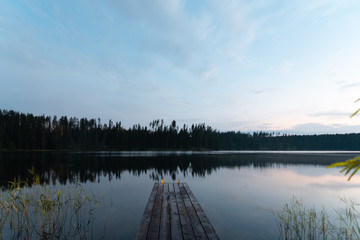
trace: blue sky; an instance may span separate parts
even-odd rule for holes
[[[350,114],[360,107],[353,102],[360,97],[360,13],[360,2],[356,0],[252,1],[179,0],[125,1],[118,0],[92,1],[6,1],[0,1],[0,108],[35,114],[75,116],[120,121],[127,127],[137,123],[144,125],[155,119],[163,119],[168,123],[174,119],[180,124],[205,123],[222,130],[256,131],[260,130],[302,133],[327,133],[360,131],[360,117],[349,119]]]

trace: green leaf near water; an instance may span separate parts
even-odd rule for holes
[[[349,181],[360,168],[360,156],[357,156],[357,157],[347,160],[343,162],[336,162],[326,167],[328,168],[339,167],[343,167],[343,169],[339,172],[345,172],[345,175],[347,175],[350,173],[348,180]]]
[[[327,167],[327,168],[338,167],[343,167],[343,169],[339,172],[345,172],[345,175],[347,175],[350,173],[351,173],[348,179],[348,181],[355,175],[360,168],[360,156],[358,156],[356,157],[343,162],[337,162],[328,166]],[[360,108],[354,112],[350,117],[351,118],[356,115],[360,112]],[[360,98],[358,98],[355,102],[355,103],[359,101],[360,101]]]
[[[351,118],[357,114],[359,113],[360,109],[356,110],[350,117]]]

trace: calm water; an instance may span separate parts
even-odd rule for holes
[[[326,169],[325,166],[333,162],[346,160],[360,154],[353,152],[110,152],[90,152],[86,153],[0,153],[0,185],[4,191],[8,181],[17,177],[24,178],[28,175],[26,170],[34,167],[42,182],[62,187],[81,182],[88,193],[105,196],[105,206],[96,209],[93,236],[95,240],[105,234],[105,239],[133,239],[136,232],[154,182],[160,181],[162,177],[166,182],[179,181],[187,182],[206,213],[221,239],[278,239],[278,231],[271,211],[279,209],[294,196],[302,200],[306,205],[331,209],[336,208],[341,211],[345,207],[339,198],[346,197],[360,203],[360,177],[356,176],[349,182],[337,169]]]

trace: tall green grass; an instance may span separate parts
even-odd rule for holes
[[[104,203],[102,197],[91,196],[85,193],[83,187],[79,184],[62,189],[40,184],[39,177],[34,174],[34,170],[29,170],[32,179],[11,181],[7,190],[0,193],[0,238],[9,239],[83,239],[90,235],[93,227],[94,219],[94,208]]]
[[[280,239],[288,240],[289,239],[306,239],[310,240],[317,239],[327,240],[328,239],[341,240],[360,239],[360,228],[358,220],[360,216],[355,203],[345,199],[341,199],[345,205],[345,213],[340,212],[339,210],[334,210],[330,218],[328,213],[324,208],[319,211],[312,207],[308,208],[304,206],[303,202],[294,197],[288,202],[284,206],[280,211],[274,212],[280,236]]]

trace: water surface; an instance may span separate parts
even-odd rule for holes
[[[333,162],[346,160],[360,154],[359,152],[276,152],[262,151],[232,152],[220,151],[216,152],[81,152],[13,153],[0,153],[0,185],[4,191],[8,181],[17,178],[25,178],[29,175],[27,171],[33,167],[43,183],[48,183],[53,186],[64,187],[80,182],[89,194],[104,195],[105,205],[96,209],[94,226],[92,236],[96,239],[104,235],[106,239],[134,239],[141,218],[154,182],[160,181],[163,177],[165,182],[180,181],[187,182],[216,230],[221,239],[278,239],[278,230],[271,212],[279,209],[294,196],[303,200],[306,206],[324,207],[330,209],[335,208],[343,210],[345,206],[339,198],[349,198],[360,203],[360,177],[356,176],[349,182],[337,169],[326,169],[325,167]]]

